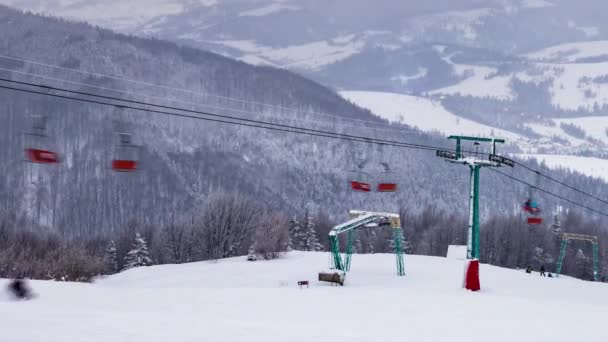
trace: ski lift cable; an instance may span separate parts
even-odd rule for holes
[[[66,93],[91,97],[104,100],[117,101],[121,103],[106,102],[65,95],[56,94],[28,89],[6,86],[1,88],[32,93],[60,98],[69,99],[103,105],[110,105],[114,106],[118,104],[130,109],[184,117],[204,119],[210,119],[197,116],[201,115],[230,120],[228,123],[247,123],[264,125],[267,127],[274,127],[333,136],[344,138],[349,138],[376,144],[417,148],[424,150],[429,150],[446,149],[443,147],[432,146],[399,141],[382,139],[328,131],[275,123],[252,119],[224,115],[208,111],[200,111],[150,103],[146,102],[79,91],[27,82],[6,79],[0,77],[0,81],[9,83],[53,90]],[[148,108],[135,107],[126,105],[126,103],[149,107],[195,114],[198,115],[192,115],[173,112],[165,112],[161,110],[152,110]]]
[[[604,204],[608,204],[608,200],[603,199],[587,192],[583,190],[577,188],[557,179],[550,176],[546,174],[532,168],[527,165],[517,161],[514,161],[516,165],[520,166],[529,171],[535,173],[539,176],[561,185],[569,189],[594,199]]]
[[[93,97],[107,100],[120,101],[119,105],[129,109],[146,112],[169,115],[222,123],[279,131],[290,133],[306,134],[329,138],[373,144],[424,150],[435,150],[442,149],[434,146],[378,139],[360,136],[355,136],[351,135],[286,125],[282,125],[255,120],[232,117],[213,113],[195,111],[166,106],[162,106],[149,103],[93,94],[43,85],[0,78],[4,82],[34,87]],[[0,88],[10,90],[83,102],[102,105],[113,106],[118,105],[115,103],[57,94],[47,91],[39,91],[8,86],[0,84]],[[552,194],[566,201],[588,209],[603,215],[608,215],[604,213],[558,195]],[[195,115],[158,110],[153,108],[163,108],[215,117],[216,118],[203,117]],[[125,105],[124,103],[144,105],[152,108],[144,108]],[[512,177],[497,170],[490,168],[492,171],[500,173],[508,177]],[[524,184],[531,185],[531,184],[513,177]]]
[[[297,113],[296,109],[283,106],[254,101],[240,99],[208,93],[194,91],[186,89],[137,80],[116,76],[74,69],[27,59],[1,54],[0,58],[32,64],[65,71],[78,73],[84,75],[100,77],[128,82],[168,90],[172,90],[196,95],[213,97],[226,100],[274,108]],[[608,200],[603,199],[542,173],[541,176],[561,185],[605,204],[608,204]],[[388,124],[361,119],[351,118],[345,118],[336,114],[320,113],[315,113],[318,115],[361,122],[393,127]],[[516,164],[533,172],[540,172],[520,162],[514,161]],[[6,71],[19,72],[11,69],[1,69]],[[92,85],[87,86],[94,87]]]
[[[437,147],[406,143],[385,141],[380,139],[338,133],[293,126],[276,124],[255,120],[232,117],[213,113],[202,112],[198,112],[176,108],[172,110],[199,113],[197,114],[211,116],[210,117],[153,109],[166,107],[152,104],[148,104],[142,103],[142,104],[153,108],[147,108],[135,107],[123,104],[124,107],[132,110],[201,120],[263,129],[316,136],[372,144],[385,145],[422,150],[435,151]],[[67,95],[53,94],[39,91],[8,86],[0,84],[0,88],[10,90],[59,98],[94,104],[110,106],[115,106],[115,103],[77,97]],[[10,80],[0,79],[0,80],[15,83],[24,83]],[[121,101],[130,102],[132,101],[116,98],[115,101]],[[92,98],[101,96],[91,94]],[[54,88],[55,90],[62,91],[62,89]],[[70,90],[64,90],[67,92],[75,92]]]
[[[539,187],[536,187],[537,190],[559,199],[580,207],[591,211],[604,216],[608,217],[608,213],[603,212],[590,207],[550,191]],[[529,187],[534,185],[530,183],[513,176],[507,174],[494,168],[487,168],[490,170],[504,177],[505,177]]]
[[[207,92],[195,91],[183,88],[175,87],[138,80],[117,76],[93,72],[82,70],[78,70],[51,64],[41,62],[2,54],[0,54],[0,58],[17,61],[64,71],[77,73],[90,76],[100,77],[127,82],[162,89],[176,91],[193,95],[206,96],[246,104],[248,104],[278,109],[295,113],[300,113],[297,109],[284,106],[255,101],[241,99],[209,93]],[[392,127],[392,125],[380,122],[376,122],[368,120],[355,118],[345,118],[342,116],[335,113],[314,113],[317,115],[324,116],[346,120],[358,121],[367,124],[372,124],[388,126]]]
[[[251,111],[230,107],[204,104],[204,103],[174,99],[168,99],[165,97],[139,93],[113,88],[94,85],[82,82],[78,82],[39,74],[4,68],[0,67],[0,70],[10,72],[16,74],[49,80],[101,90],[113,92],[121,94],[144,97],[150,99],[155,99],[177,103],[199,106],[211,109],[221,109],[246,114],[251,114]],[[418,135],[421,133],[415,132],[404,132],[402,129],[394,128],[395,126],[361,119],[357,119],[368,125],[359,125],[320,120],[315,120],[299,118],[286,118],[291,121],[316,123],[324,125],[334,125],[343,128],[353,128],[367,130],[390,132],[394,132],[403,135]],[[349,121],[352,119],[333,115],[330,117],[345,121]],[[276,120],[277,116],[264,115],[259,115],[259,117],[263,117]],[[369,125],[387,126],[393,128],[388,128],[370,127]],[[316,115],[325,116],[322,113],[312,113],[312,115]],[[289,111],[296,113],[294,109]]]
[[[289,129],[305,132],[323,134],[320,136],[325,136],[329,135],[341,138],[346,138],[342,140],[356,139],[352,141],[366,142],[378,145],[401,147],[406,147],[415,149],[436,151],[449,149],[447,147],[443,147],[413,143],[404,141],[390,140],[357,135],[334,132],[290,125],[220,114],[208,111],[194,110],[171,106],[156,104],[138,100],[125,99],[123,98],[92,93],[29,82],[13,80],[0,77],[0,81],[25,86],[44,89],[45,92],[7,86],[1,86],[0,88],[23,92],[35,93],[35,94],[98,104],[101,105],[117,106],[140,111],[199,119],[210,121],[217,121],[197,116],[200,115],[209,116],[233,121],[226,122],[221,120],[216,122],[233,123],[244,122]],[[50,93],[49,90],[113,101],[111,103],[71,96]],[[151,110],[150,108],[160,108],[164,110],[171,110],[198,115],[189,115],[181,113],[170,112],[166,112],[159,110]],[[149,108],[133,107],[125,104],[139,105],[145,106]],[[474,153],[476,152],[462,149],[461,153]],[[490,156],[492,154],[479,152],[480,155]],[[293,130],[292,133],[299,133]]]

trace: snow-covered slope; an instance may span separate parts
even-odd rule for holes
[[[608,57],[608,41],[601,40],[603,41],[593,41],[577,42],[557,45],[524,55],[526,58],[544,62],[570,63],[574,63],[583,59],[603,57]]]
[[[28,302],[12,302],[4,297],[0,302],[3,339],[8,341],[37,342],[89,341],[94,342],[138,340],[153,342],[180,341],[297,341],[378,341],[402,339],[416,341],[572,341],[606,341],[608,333],[603,327],[604,314],[608,309],[607,284],[585,282],[569,278],[544,278],[534,274],[482,265],[481,276],[482,292],[471,293],[461,289],[464,262],[445,258],[406,256],[406,277],[395,276],[394,255],[354,255],[352,270],[348,275],[345,287],[334,287],[316,281],[317,272],[328,265],[327,253],[291,253],[284,260],[248,262],[241,258],[190,264],[161,266],[131,270],[91,285],[66,283],[32,282],[38,298]],[[311,287],[301,289],[296,285],[298,280],[311,280]]]
[[[493,136],[515,140],[523,139],[518,134],[484,125],[464,118],[459,117],[448,111],[439,103],[426,98],[392,93],[356,91],[342,91],[341,96],[358,105],[371,111],[375,114],[393,122],[404,123],[424,131],[433,131],[448,135],[457,134],[477,136]]]

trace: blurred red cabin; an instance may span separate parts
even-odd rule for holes
[[[112,168],[114,171],[121,172],[132,172],[137,170],[137,161],[131,160],[113,160],[112,163]]]
[[[56,153],[51,151],[39,149],[29,148],[25,150],[28,160],[34,163],[47,164],[54,164],[59,162],[59,159]]]
[[[362,182],[356,181],[351,181],[351,186],[352,190],[357,191],[365,192],[369,192],[371,191],[371,187],[370,184]]]

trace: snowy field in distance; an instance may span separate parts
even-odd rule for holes
[[[608,284],[587,282],[566,277],[546,278],[517,271],[481,265],[482,292],[473,293],[462,290],[463,261],[435,257],[405,256],[407,277],[395,277],[395,256],[390,254],[354,255],[346,287],[333,287],[316,281],[318,271],[328,266],[328,253],[308,253],[296,252],[281,260],[248,262],[243,258],[179,265],[160,266],[131,270],[92,284],[32,282],[38,298],[28,302],[15,302],[0,296],[1,340],[16,342],[81,342],[132,341],[165,342],[169,341],[192,342],[196,341],[307,342],[315,341],[358,342],[394,340],[467,342],[474,341],[510,342],[515,341],[607,341],[608,331],[604,325],[608,304]],[[311,288],[298,289],[297,280],[311,280]],[[7,282],[0,280],[3,288]]]
[[[435,131],[447,135],[458,134],[476,136],[493,136],[517,141],[523,137],[515,133],[485,125],[453,114],[445,109],[441,104],[425,98],[386,92],[352,91],[341,91],[341,96],[363,108],[369,109],[375,114],[392,122],[398,122],[412,126],[424,131]]]
[[[608,55],[608,41],[598,40],[600,41],[590,41],[569,43],[553,46],[524,55],[523,57],[534,60],[541,61],[548,61],[564,63],[574,63],[582,59],[606,56]]]

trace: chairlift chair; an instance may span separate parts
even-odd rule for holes
[[[370,177],[368,173],[367,173],[362,170],[366,162],[364,162],[358,165],[357,164],[357,169],[349,172],[349,181],[351,189],[356,192],[371,192],[372,189],[370,181]]]
[[[118,132],[117,134],[119,141],[116,147],[115,156],[112,162],[112,170],[119,172],[134,172],[138,170],[138,152],[139,146],[133,145],[133,135],[130,133],[122,132]]]
[[[531,225],[539,225],[543,223],[542,217],[540,217],[541,209],[538,203],[535,199],[535,189],[538,185],[540,181],[540,174],[537,173],[536,181],[534,186],[530,186],[529,189],[528,198],[524,204],[523,207],[524,212],[528,213],[527,223]]]
[[[55,152],[47,133],[47,117],[42,115],[32,116],[32,122],[30,130],[24,133],[24,148],[27,161],[40,164],[55,164],[59,163],[59,158],[57,153]]]
[[[380,164],[384,167],[384,172],[380,175],[379,180],[377,187],[377,191],[383,193],[392,193],[396,192],[398,188],[398,184],[394,180],[394,172],[392,172],[388,163],[384,162]]]

